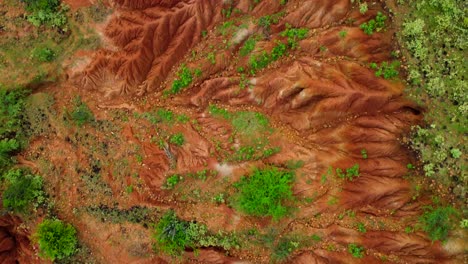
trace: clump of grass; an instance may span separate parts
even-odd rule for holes
[[[286,215],[291,209],[287,204],[294,201],[292,190],[292,185],[294,180],[294,176],[293,172],[281,170],[275,167],[270,167],[263,169],[255,169],[251,175],[242,177],[239,181],[233,184],[237,191],[232,200],[232,205],[239,210],[249,215],[264,217],[265,216],[271,216],[275,221]]]

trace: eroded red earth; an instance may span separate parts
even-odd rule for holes
[[[205,223],[213,231],[229,231],[276,226],[280,236],[289,233],[320,234],[322,241],[292,253],[288,263],[381,263],[384,257],[388,263],[462,263],[465,241],[454,238],[445,245],[432,243],[423,232],[405,233],[404,228],[417,224],[417,216],[430,198],[422,194],[416,199],[407,164],[417,162],[402,142],[411,125],[417,124],[422,118],[422,110],[402,95],[404,86],[400,81],[378,78],[367,64],[392,60],[391,52],[397,49],[390,24],[385,32],[367,35],[358,26],[375,15],[379,11],[385,12],[384,4],[373,4],[364,16],[347,0],[292,0],[283,5],[278,1],[236,1],[116,0],[111,4],[115,11],[103,27],[104,47],[92,54],[83,53],[88,64],[78,67],[68,66],[69,81],[39,91],[53,95],[55,103],[48,114],[50,126],[47,133],[35,138],[25,153],[23,162],[30,162],[46,180],[48,191],[55,201],[59,216],[77,227],[80,239],[87,245],[96,261],[104,263],[170,263],[172,259],[154,254],[151,250],[150,229],[134,224],[110,224],[87,213],[83,208],[100,204],[128,208],[138,205],[165,209],[173,207],[181,218]],[[295,194],[301,200],[310,200],[300,204],[298,210],[278,223],[243,215],[225,204],[218,205],[209,198],[254,168],[269,165],[284,167],[291,160],[303,160],[304,166],[296,170]],[[228,161],[233,152],[232,147],[243,143],[232,137],[233,132],[227,121],[208,112],[210,103],[233,112],[243,110],[260,112],[269,118],[274,131],[268,135],[269,145],[280,148],[280,152],[268,157],[244,162]],[[256,34],[262,36],[251,55],[271,50],[287,25],[309,28],[308,36],[284,57],[254,75],[238,73],[238,67],[248,68],[248,57],[239,56],[239,50],[248,38]],[[201,249],[199,256],[187,251],[182,261],[197,263],[269,263],[270,253],[256,246],[233,250],[228,254],[218,249]],[[24,244],[9,254],[25,235],[17,229],[18,221],[5,218],[2,223],[0,247],[6,263],[17,256],[33,256],[33,251]],[[77,93],[93,112],[100,125],[81,128],[51,118],[69,108]],[[169,89],[182,63],[192,69],[201,69],[201,75],[179,94],[165,97],[163,91]],[[190,121],[154,125],[136,115],[161,107],[186,115]],[[168,175],[200,171],[206,168],[219,173],[203,182],[189,179],[180,183],[181,188],[170,191],[162,188]],[[328,173],[329,168],[349,168],[359,163],[360,176],[352,181],[343,181]],[[163,149],[151,138],[181,132],[187,141],[181,147],[169,143]],[[283,17],[267,31],[256,22],[259,17],[285,11]],[[350,242],[365,246],[366,254],[362,259],[353,258],[346,250]],[[100,173],[103,186],[84,176],[93,172]],[[219,33],[225,21],[235,21],[226,34]],[[356,231],[355,222],[366,223],[367,233]],[[229,19],[221,14],[230,7],[233,12]],[[354,218],[341,216],[347,212],[355,212]],[[76,1],[77,6],[85,5],[87,1]],[[367,150],[368,158],[363,158],[362,149]],[[129,185],[135,186],[131,193],[126,191]]]

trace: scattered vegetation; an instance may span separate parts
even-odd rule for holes
[[[468,126],[468,98],[466,94],[467,81],[466,76],[467,69],[466,58],[466,41],[467,37],[466,22],[466,7],[462,1],[452,0],[431,1],[427,0],[419,1],[406,1],[410,11],[404,16],[405,20],[399,33],[400,40],[405,49],[402,54],[407,57],[408,65],[408,81],[410,85],[409,92],[418,103],[427,106],[428,110],[424,117],[427,125],[414,128],[411,140],[411,146],[420,153],[425,174],[452,188],[454,194],[465,200],[467,183],[466,164],[466,158],[463,157],[466,152],[466,145],[459,142],[464,142]]]
[[[76,234],[76,230],[71,224],[67,224],[59,220],[55,219],[47,219],[38,225],[37,230],[35,236],[38,242],[39,246],[40,253],[42,257],[49,259],[53,261],[57,259],[62,259],[73,255],[76,251],[78,242]]]
[[[383,30],[385,26],[385,21],[387,20],[387,16],[384,15],[380,12],[378,12],[375,18],[371,20],[360,25],[360,27],[366,34],[371,35],[375,32],[379,32]]]
[[[297,49],[298,45],[298,41],[303,39],[307,37],[308,32],[308,28],[293,28],[288,24],[286,25],[287,29],[280,33],[280,36],[287,38],[287,44],[277,40],[275,45],[270,53],[263,51],[261,53],[250,56],[249,61],[250,72],[253,76],[257,71],[267,67],[270,63],[279,59],[287,54],[288,49]]]
[[[291,171],[286,171],[273,167],[269,167],[264,169],[255,169],[251,175],[242,177],[240,181],[236,182],[234,186],[238,192],[232,197],[232,205],[239,210],[249,215],[258,216],[272,216],[275,221],[285,216],[290,210],[287,204],[294,201],[292,190],[292,184],[294,180],[294,175]]]
[[[359,177],[360,176],[359,169],[359,164],[356,164],[351,167],[346,169],[346,170],[345,174],[341,168],[336,168],[336,174],[339,178],[344,179],[348,179],[346,180],[352,181],[355,177]]]
[[[183,177],[177,174],[175,174],[170,176],[166,179],[165,185],[164,183],[163,188],[164,189],[173,189],[179,182],[183,180]]]
[[[160,210],[151,208],[139,206],[134,206],[127,209],[120,209],[116,207],[109,207],[105,205],[101,205],[97,206],[92,206],[85,209],[87,213],[94,216],[99,218],[103,222],[108,221],[114,223],[122,223],[127,222],[139,224],[147,224],[153,223],[159,211]]]
[[[268,34],[270,33],[270,28],[272,24],[278,24],[280,20],[286,13],[282,11],[271,15],[267,15],[262,17],[258,19],[258,25],[262,27],[265,31],[267,35]]]

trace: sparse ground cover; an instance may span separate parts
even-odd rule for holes
[[[360,258],[409,264],[423,255],[442,261],[460,258],[460,253],[447,253],[439,243],[457,243],[458,234],[466,231],[466,216],[449,193],[431,188],[420,174],[419,167],[397,140],[414,120],[400,113],[418,112],[409,104],[399,99],[399,91],[379,98],[379,92],[398,90],[400,78],[408,72],[415,98],[430,105],[425,118],[433,124],[415,129],[411,145],[422,154],[422,170],[428,176],[456,187],[453,192],[460,196],[464,191],[464,145],[463,116],[452,111],[463,109],[462,95],[450,95],[456,90],[461,94],[463,82],[463,46],[458,38],[433,43],[446,52],[446,68],[437,66],[441,59],[431,49],[421,52],[436,35],[420,33],[432,29],[441,34],[464,33],[459,2],[448,0],[441,3],[425,1],[409,4],[412,20],[402,21],[401,41],[408,50],[386,51],[366,61],[355,62],[352,54],[338,56],[341,45],[369,44],[394,30],[395,15],[373,2],[353,1],[349,8],[368,18],[358,23],[348,19],[345,26],[335,22],[320,29],[290,1],[252,1],[245,9],[228,0],[220,10],[222,19],[208,27],[192,27],[189,35],[200,37],[200,45],[182,49],[189,56],[176,60],[165,84],[142,97],[123,93],[111,98],[102,97],[101,88],[125,82],[125,78],[105,82],[94,90],[81,89],[79,83],[56,78],[65,60],[78,48],[88,49],[95,44],[93,34],[81,25],[104,21],[111,10],[101,3],[73,11],[55,1],[37,1],[51,6],[35,6],[28,9],[27,20],[15,15],[19,27],[33,22],[35,34],[60,37],[58,42],[54,39],[40,40],[40,36],[24,39],[15,47],[5,39],[6,68],[18,67],[15,77],[25,80],[21,83],[9,78],[0,92],[0,166],[3,208],[23,218],[23,226],[33,234],[31,241],[39,246],[37,252],[42,258],[66,263],[151,261],[156,262],[197,261],[203,263],[245,260],[257,263],[284,263],[314,260],[318,251],[322,258],[352,263]],[[121,52],[134,52],[133,45],[143,34],[135,23],[132,40]],[[373,112],[376,104],[389,99],[399,108],[386,110],[386,105]],[[145,64],[138,61],[138,52],[131,63],[122,57],[116,67]],[[29,78],[42,67],[47,77],[38,79],[36,87]],[[122,9],[120,15],[128,21],[145,22]],[[159,46],[153,55],[167,48],[179,48],[177,41]],[[390,244],[396,248],[390,252],[374,246],[376,242]],[[149,77],[155,65],[165,65],[165,61],[155,61],[144,70]],[[431,9],[443,10],[435,20],[426,16]],[[204,17],[191,14],[209,25],[217,16]],[[33,88],[32,95],[16,88],[16,84]],[[435,82],[446,90],[437,95],[433,93]],[[456,18],[457,29],[447,24],[448,18]],[[107,51],[106,66],[111,64],[112,53]],[[105,33],[118,35],[123,26]],[[441,109],[446,113],[437,120],[435,113]],[[368,43],[356,37],[362,35],[373,40]],[[403,255],[398,248],[400,242],[406,244]],[[31,60],[27,67],[20,64],[27,58]],[[92,81],[111,73],[111,68]],[[197,12],[199,6],[183,12]],[[183,29],[176,38],[185,38]],[[407,254],[408,247],[419,249]],[[26,46],[29,52],[17,52]],[[58,81],[50,87],[46,81]],[[366,51],[367,46],[352,51]],[[428,68],[429,62],[438,62]]]

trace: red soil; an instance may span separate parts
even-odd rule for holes
[[[239,87],[242,79],[236,68],[247,64],[247,59],[236,55],[248,35],[263,31],[258,25],[250,24],[245,37],[225,49],[215,49],[215,64],[206,59],[210,45],[218,47],[224,39],[214,29],[226,20],[222,17],[223,1],[117,0],[113,3],[115,12],[105,27],[105,35],[114,45],[115,49],[101,49],[94,54],[89,65],[72,77],[71,83],[46,89],[58,99],[56,109],[64,108],[75,94],[79,93],[99,119],[111,120],[112,109],[120,108],[127,112],[144,112],[155,106],[169,108],[178,113],[184,113],[197,122],[171,126],[163,125],[158,129],[184,133],[187,143],[180,147],[170,146],[169,151],[175,156],[175,165],[164,151],[148,139],[156,134],[150,123],[130,117],[130,121],[118,123],[122,129],[111,133],[90,128],[80,131],[56,127],[56,136],[38,138],[25,156],[30,158],[38,152],[54,166],[47,181],[54,187],[48,190],[55,198],[60,215],[77,226],[82,240],[90,246],[97,259],[107,263],[163,263],[159,256],[137,258],[128,253],[132,243],[139,241],[134,237],[126,239],[117,236],[117,226],[105,226],[90,217],[76,218],[71,209],[95,203],[83,190],[76,164],[89,167],[92,160],[110,161],[109,165],[102,168],[101,174],[114,193],[112,197],[100,197],[99,203],[112,204],[117,201],[122,208],[143,204],[175,209],[181,217],[206,223],[212,230],[238,230],[249,227],[267,226],[270,222],[243,216],[226,205],[217,206],[210,202],[186,201],[161,188],[168,174],[198,171],[205,167],[219,170],[222,175],[225,169],[231,180],[238,179],[253,167],[268,164],[283,166],[290,160],[302,160],[305,164],[298,172],[294,190],[299,198],[314,197],[314,201],[300,207],[296,215],[281,221],[286,230],[307,234],[324,233],[324,246],[307,248],[294,253],[291,263],[380,263],[379,255],[388,255],[393,263],[455,263],[460,260],[460,252],[446,252],[439,243],[432,244],[423,233],[404,234],[403,226],[415,224],[426,198],[414,201],[412,185],[404,177],[408,175],[407,164],[416,162],[401,142],[401,137],[422,118],[421,109],[403,97],[403,84],[398,81],[379,78],[367,66],[369,62],[391,61],[392,30],[367,36],[359,28],[359,24],[375,15],[379,7],[375,6],[363,16],[346,0],[320,1],[314,0],[290,1],[283,7],[276,1],[262,1],[249,12],[256,18],[284,10],[287,15],[276,25],[272,25],[269,40],[260,40],[254,53],[270,49],[287,23],[295,27],[306,27],[310,29],[309,37],[299,42],[299,48],[249,79],[251,89]],[[230,129],[223,120],[212,118],[205,109],[212,102],[233,110],[248,109],[261,112],[268,116],[277,132],[271,138],[272,145],[281,147],[281,152],[261,161],[252,161],[219,169],[218,163],[222,158],[213,139],[218,139],[222,148],[229,149]],[[203,248],[197,258],[188,252],[185,259],[203,263],[228,263],[246,258],[253,263],[268,262],[268,255],[239,250],[227,258],[223,252]],[[162,90],[170,85],[175,76],[176,66],[184,63],[189,67],[202,69],[202,76],[183,92],[166,100],[161,99]],[[132,145],[138,146],[144,158],[142,164],[131,162],[126,166],[137,171],[143,186],[128,196],[123,195],[125,184],[135,182],[128,172],[122,180],[118,175],[117,161],[135,156]],[[348,209],[354,210],[359,218],[371,222],[383,221],[386,228],[376,227],[364,234],[357,232],[347,220],[336,220],[338,215]],[[339,181],[330,176],[325,184],[320,181],[329,167],[346,169],[359,163],[361,176],[351,181]],[[86,145],[73,143],[79,132],[92,134],[99,142],[107,144],[112,154],[104,155],[90,153]],[[347,243],[361,243],[369,253],[359,261],[346,252]],[[250,0],[232,1],[233,7],[248,13]],[[209,180],[199,187],[208,192],[215,188]],[[143,252],[150,254],[150,241],[145,241]],[[362,159],[361,149],[368,150],[368,159]],[[326,244],[336,244],[336,250],[326,250]],[[338,35],[343,29],[348,34],[343,38]],[[128,225],[128,229],[137,230],[141,228]],[[204,31],[208,32],[207,38],[201,37]],[[333,196],[337,203],[329,203]],[[197,56],[190,57],[192,49]],[[144,101],[135,96],[144,96]]]

